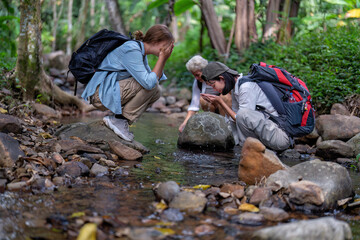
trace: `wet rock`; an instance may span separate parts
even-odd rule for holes
[[[347,141],[360,132],[360,118],[355,116],[333,115],[322,115],[317,118],[316,123],[316,127],[319,134],[323,140],[340,140]]]
[[[115,177],[125,177],[129,175],[129,172],[125,169],[121,167],[118,167],[117,169],[112,172],[112,176]]]
[[[296,150],[298,149],[293,148],[295,149],[288,149],[281,153],[280,157],[283,158],[294,160],[295,159],[299,159],[300,157],[300,153]]]
[[[0,113],[0,132],[7,133],[21,133],[22,131],[21,121],[19,118],[9,115]]]
[[[47,118],[54,118],[58,119],[61,118],[61,113],[46,105],[37,103],[32,103],[32,105],[31,105],[35,112],[35,113]]]
[[[160,214],[160,217],[162,221],[177,222],[183,221],[184,218],[183,213],[181,213],[179,209],[173,208],[169,208],[165,210]]]
[[[179,209],[180,211],[197,212],[199,213],[203,211],[206,205],[207,201],[205,197],[197,195],[193,193],[184,191],[177,194],[171,202],[170,201],[169,207]]]
[[[0,193],[4,193],[5,189],[6,189],[7,179],[0,179]]]
[[[274,152],[269,150],[257,139],[248,137],[243,146],[242,150],[239,164],[238,173],[239,180],[243,181],[249,185],[253,185],[260,182],[264,178],[279,170],[286,169],[286,167],[279,159]]]
[[[65,181],[63,177],[55,177],[52,179],[53,183],[57,186],[61,186],[64,185]]]
[[[102,158],[100,158],[99,161],[100,164],[108,167],[115,167],[117,166],[115,162],[113,161]]]
[[[80,162],[74,161],[69,161],[71,162],[67,162],[57,168],[56,171],[60,176],[64,176],[66,174],[74,178],[76,178],[80,176],[88,175],[89,173],[89,168],[84,164]]]
[[[323,162],[318,159],[298,164],[286,170],[281,170],[269,176],[266,182],[266,187],[271,187],[273,191],[279,191],[281,188],[288,189],[290,184],[302,180],[308,180],[318,185],[322,190],[324,194],[324,202],[318,210],[327,210],[335,207],[338,200],[352,196],[353,192],[352,183],[350,176],[347,170],[339,164],[331,162]]]
[[[268,207],[269,208],[276,208],[285,209],[287,207],[287,203],[283,198],[276,194],[274,194],[269,198],[265,200],[261,201],[261,203],[259,205],[260,208]]]
[[[26,155],[24,153],[20,148],[20,146],[17,140],[16,140],[4,133],[0,133],[0,167],[12,167],[20,156],[22,157]]]
[[[98,177],[103,176],[107,174],[108,174],[108,168],[96,163],[95,163],[90,170],[90,175],[93,176]]]
[[[99,142],[106,143],[113,140],[121,142],[121,143],[138,151],[144,155],[150,151],[140,143],[134,140],[130,142],[123,140],[119,137],[111,130],[105,126],[102,120],[93,121],[93,122],[85,123],[79,123],[69,124],[65,125],[58,130],[55,134],[57,136],[61,139],[69,139],[74,136],[78,137],[86,142],[90,142],[99,143]],[[104,151],[110,150],[110,148],[105,146]]]
[[[194,230],[195,234],[199,236],[209,235],[214,234],[215,230],[213,226],[206,224],[201,224],[203,225],[197,226]]]
[[[343,104],[337,103],[336,103],[332,105],[330,112],[331,115],[336,115],[334,114],[349,116],[351,115],[347,108]]]
[[[132,228],[127,235],[127,237],[131,240],[147,240],[162,239],[159,237],[164,237],[162,233],[159,231],[155,229],[151,228]]]
[[[346,143],[340,140],[327,140],[329,141],[324,141],[317,145],[316,155],[325,159],[335,159],[341,157],[353,157],[354,155],[354,151],[352,147]]]
[[[169,203],[180,191],[180,187],[179,186],[176,182],[172,181],[167,181],[169,182],[161,183],[156,187],[154,189],[155,196],[159,199],[162,199]]]
[[[342,165],[349,166],[352,164],[355,164],[356,162],[350,159],[346,158],[338,158],[337,157],[336,162]]]
[[[6,186],[9,191],[16,191],[21,190],[28,186],[28,185],[25,181],[21,181],[19,182],[13,182],[6,185],[8,186]]]
[[[236,184],[235,184],[226,183],[222,184],[220,188],[220,192],[229,193],[231,194],[232,193],[238,190],[240,190],[244,191],[244,186]]]
[[[170,105],[175,104],[176,100],[176,97],[174,96],[168,96],[167,95],[166,100],[167,105]]]
[[[52,160],[56,163],[60,165],[65,163],[65,161],[63,157],[58,152],[54,152],[51,157]]]
[[[103,153],[104,152],[100,149],[95,147],[90,146],[86,143],[80,140],[59,140],[57,141],[53,141],[52,144],[52,149],[55,150],[55,148],[59,145],[61,148],[60,152],[61,151],[67,152],[66,153],[66,155],[75,154],[81,152],[101,153]]]
[[[350,227],[346,222],[340,221],[335,219],[331,217],[326,217],[313,220],[306,220],[284,224],[259,230],[253,234],[253,238],[260,239],[271,239],[284,240],[307,239],[336,239],[341,240],[348,239],[352,239],[352,235]]]
[[[278,222],[286,220],[289,218],[289,214],[282,209],[281,208],[271,207],[261,207],[260,209],[260,213],[263,215],[266,220],[273,221],[278,221]]]
[[[245,212],[233,217],[231,220],[233,222],[244,225],[257,226],[262,225],[264,221],[265,220],[263,215],[258,213],[246,212]]]
[[[295,150],[299,153],[298,158],[302,157],[301,156],[300,154],[312,154],[316,152],[316,149],[309,146],[310,145],[304,144],[297,144],[296,146],[295,144],[294,150]]]
[[[313,145],[319,137],[319,135],[315,127],[314,130],[309,134],[305,136],[297,138],[295,138],[295,142],[298,143],[302,143],[306,144]]]
[[[199,113],[191,117],[187,123],[182,133],[180,133],[178,140],[178,146],[185,148],[198,148],[202,149],[223,150],[232,149],[235,143],[233,136],[228,124],[225,122],[225,118],[221,115],[210,112],[206,112],[202,113]]]
[[[346,143],[353,148],[354,152],[354,154],[356,157],[359,153],[360,155],[360,133],[357,134],[349,140]]]
[[[310,204],[320,205],[323,204],[324,200],[324,194],[321,188],[316,184],[312,182],[305,180],[297,182],[295,182],[290,184],[289,187],[290,194],[289,195],[290,201],[297,204],[302,205],[307,203]]]
[[[132,161],[141,159],[142,158],[142,154],[138,151],[132,148],[126,146],[120,142],[118,141],[113,140],[108,142],[111,150],[121,159],[128,160]]]
[[[269,198],[272,194],[272,190],[270,188],[260,187],[255,189],[254,190],[254,191],[250,198],[249,203],[255,205],[261,204],[260,203],[260,202]]]

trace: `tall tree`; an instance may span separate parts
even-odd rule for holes
[[[73,4],[73,0],[69,0],[68,5],[68,20],[67,18],[68,26],[67,36],[66,53],[67,55],[71,55],[72,53],[72,26],[73,28],[72,19],[72,14]]]
[[[203,17],[208,30],[208,34],[210,39],[213,46],[218,52],[220,56],[225,56],[226,52],[226,43],[223,31],[220,25],[216,15],[212,0],[200,0],[200,5]]]
[[[170,26],[173,21],[174,12],[174,8],[175,0],[169,0],[167,6],[168,4],[168,13],[164,21],[164,23],[167,27],[171,27]]]
[[[51,96],[55,102],[65,105],[75,105],[82,111],[88,111],[93,109],[93,107],[87,104],[76,97],[69,94],[63,91],[57,86],[52,81],[46,74],[42,66],[41,55],[41,50],[42,46],[41,41],[41,0],[20,0],[19,8],[20,12],[20,32],[18,42],[18,50],[17,52],[18,56],[16,66],[15,75],[19,80],[22,87],[22,95],[24,100],[29,101],[33,101],[35,97],[35,93],[38,92]]]
[[[236,18],[235,20],[236,24],[235,31],[235,43],[239,52],[243,51],[245,49],[249,46],[251,41],[256,41],[258,37],[256,32],[255,17],[254,7],[255,5],[254,0],[236,0]]]
[[[91,0],[90,3],[90,25],[91,29],[93,29],[95,25],[95,0]]]
[[[278,33],[277,42],[282,44],[287,42],[289,41],[291,36],[289,31],[287,31],[289,19],[290,10],[291,6],[291,0],[285,0],[284,3],[282,14],[281,22],[280,24],[280,28]]]
[[[80,47],[85,40],[85,35],[87,19],[88,13],[87,15],[89,2],[88,0],[82,0],[81,8],[80,13],[79,20],[80,18],[80,30],[77,35],[77,39],[76,48],[77,49]]]
[[[288,24],[287,29],[289,36],[293,36],[294,32],[294,25],[292,20],[290,19],[295,18],[299,15],[298,14],[301,0],[292,0],[291,7],[290,11]]]
[[[269,1],[266,14],[266,22],[263,31],[263,39],[266,40],[272,37],[276,37],[277,32],[279,28],[279,21],[278,17],[279,13],[281,0],[269,0]]]
[[[63,0],[60,1],[60,9],[58,13],[57,11],[57,7],[58,1],[56,0],[52,0],[53,10],[53,38],[52,47],[52,51],[55,51],[56,49],[56,38],[58,22],[62,14],[63,8]]]
[[[119,5],[117,0],[105,0],[107,8],[108,9],[110,22],[113,30],[123,34],[125,34],[125,31],[122,18],[120,12],[120,10]]]

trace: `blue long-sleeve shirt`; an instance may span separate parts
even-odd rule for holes
[[[140,42],[141,48],[137,42],[133,41],[128,41],[108,54],[98,68],[103,71],[96,72],[86,87],[81,97],[86,100],[95,93],[97,86],[99,86],[99,97],[103,105],[117,115],[122,113],[120,87],[118,81],[132,76],[141,86],[148,90],[149,90],[155,87],[158,80],[155,72],[152,72],[145,54],[144,46],[142,42]],[[167,79],[164,73],[160,79],[163,80]],[[127,70],[125,71],[119,71],[120,70]]]

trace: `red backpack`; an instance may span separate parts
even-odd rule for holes
[[[256,82],[266,95],[273,106],[280,116],[277,117],[269,114],[271,120],[277,123],[280,127],[284,129],[287,134],[292,137],[298,137],[306,135],[312,132],[315,126],[315,110],[313,109],[311,96],[305,83],[282,68],[271,65],[262,62],[259,64],[252,64],[248,75],[239,80],[239,84],[249,81],[253,81]]]

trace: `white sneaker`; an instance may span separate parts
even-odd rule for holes
[[[134,135],[129,131],[129,127],[128,122],[126,119],[118,119],[114,117],[116,116],[107,116],[103,118],[105,125],[115,132],[118,136],[127,141],[131,141],[130,142],[134,139]]]

